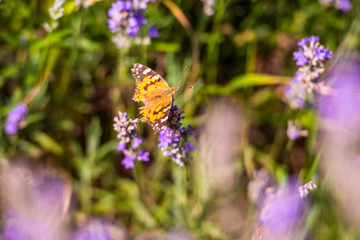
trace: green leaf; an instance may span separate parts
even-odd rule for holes
[[[276,85],[283,84],[287,84],[289,83],[291,78],[288,77],[276,76],[267,75],[263,74],[258,74],[251,73],[239,76],[238,76],[234,78],[226,85],[222,87],[216,84],[209,85],[206,87],[206,91],[210,94],[228,95],[240,89],[248,87],[257,86]]]
[[[43,132],[39,131],[34,131],[32,135],[31,136],[32,140],[38,143],[41,147],[50,152],[55,154],[56,155],[60,155],[63,151],[63,149],[61,145],[56,142],[53,138]]]

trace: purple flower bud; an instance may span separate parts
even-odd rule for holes
[[[133,142],[132,146],[134,150],[138,150],[136,149],[138,148],[141,143],[142,145],[143,140],[139,138],[135,137],[136,138],[133,138],[132,144]]]
[[[296,65],[301,66],[306,64],[307,62],[308,61],[303,52],[300,48],[298,51],[293,53],[293,57],[294,55],[293,59],[297,61],[296,64]]]
[[[153,26],[150,26],[149,29],[149,36],[152,38],[158,38],[160,36],[159,32],[157,28]]]
[[[16,107],[9,112],[7,117],[7,121],[5,125],[5,130],[6,134],[11,135],[16,133],[18,128],[19,123],[23,118],[24,120],[24,115],[25,115],[28,109],[26,105],[22,104],[18,104]]]
[[[131,156],[127,155],[126,155],[124,159],[123,159],[121,163],[122,163],[123,166],[124,164],[125,169],[135,168],[134,167],[135,158]]]
[[[126,143],[120,142],[119,143],[117,147],[116,146],[116,151],[123,152],[126,148]]]
[[[148,162],[149,160],[149,152],[147,152],[142,149],[140,151],[137,159],[140,161]]]

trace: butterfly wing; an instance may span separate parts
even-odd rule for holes
[[[170,97],[163,98],[160,100],[153,102],[146,103],[145,106],[144,106],[140,108],[140,113],[143,117],[140,120],[147,123],[152,127],[155,132],[158,132],[159,130],[163,130],[166,126],[167,121],[170,113],[170,109],[172,105],[172,96],[168,96]]]
[[[136,63],[131,70],[133,76],[136,80],[136,84],[135,91],[133,98],[133,100],[137,102],[142,101],[145,103],[149,101],[149,98],[156,96],[161,97],[162,92],[169,88],[169,86],[165,80],[157,73],[148,67],[141,64]]]
[[[132,74],[136,80],[136,86],[134,95],[133,100],[137,102],[142,101],[146,105],[140,108],[140,113],[142,116],[141,121],[146,122],[152,127],[155,132],[157,132],[165,128],[169,115],[172,104],[173,95],[171,89],[165,80],[157,73],[151,69],[141,64],[133,64],[133,68],[131,70]],[[170,93],[172,94],[164,94],[165,92]]]

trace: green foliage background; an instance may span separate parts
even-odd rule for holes
[[[200,239],[245,239],[256,209],[246,199],[246,186],[256,168],[265,167],[281,182],[287,177],[294,174],[304,181],[312,179],[317,171],[319,150],[316,146],[317,118],[312,108],[295,111],[288,109],[281,99],[281,90],[291,79],[297,68],[292,58],[292,52],[297,49],[296,43],[303,37],[318,34],[322,43],[334,51],[346,48],[359,49],[359,1],[353,1],[354,8],[347,14],[333,8],[325,8],[313,0],[286,1],[282,0],[217,0],[213,17],[204,15],[202,1],[161,0],[148,4],[147,21],[160,29],[160,38],[154,39],[149,46],[134,46],[127,50],[118,50],[111,41],[112,34],[107,26],[107,13],[112,1],[100,1],[86,9],[76,7],[73,1],[66,1],[64,15],[59,21],[60,25],[53,33],[47,33],[42,26],[49,18],[47,10],[53,1],[21,1],[3,0],[0,5],[0,126],[5,125],[7,113],[21,101],[30,107],[26,126],[13,136],[8,136],[0,130],[0,158],[11,162],[21,158],[33,165],[54,166],[67,174],[73,185],[74,221],[80,216],[100,216],[115,220],[125,226],[132,236],[151,229],[169,230],[175,228],[189,229]],[[157,137],[148,126],[140,125],[146,151],[151,151],[151,162],[136,165],[135,171],[126,171],[120,163],[123,156],[114,150],[117,144],[116,134],[113,130],[113,118],[119,110],[134,118],[139,116],[138,105],[131,100],[135,82],[129,73],[132,64],[137,62],[152,67],[165,77],[171,86],[180,85],[180,89],[175,96],[175,104],[185,111],[184,125],[190,123],[199,130],[206,121],[204,111],[212,106],[217,99],[229,98],[244,109],[244,117],[249,127],[243,134],[245,141],[237,158],[237,186],[230,198],[241,204],[243,217],[238,232],[228,232],[222,228],[217,217],[218,197],[202,193],[207,181],[201,178],[201,159],[195,151],[193,162],[182,169],[162,155],[157,147]],[[356,239],[356,231],[344,223],[325,188],[320,187],[311,197],[312,204],[306,216],[304,234],[314,239]],[[288,143],[285,133],[289,117],[299,118],[311,135],[304,140]],[[286,158],[293,153],[294,145],[304,156],[304,163],[296,168]],[[180,80],[176,80],[185,66],[189,67]],[[198,135],[192,143],[197,144]],[[180,22],[189,21],[187,26]]]

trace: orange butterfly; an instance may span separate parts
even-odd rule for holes
[[[147,122],[153,129],[156,132],[165,128],[170,112],[172,106],[173,98],[174,93],[178,90],[178,87],[170,87],[166,81],[157,73],[148,67],[141,64],[135,63],[131,70],[132,74],[136,80],[136,86],[134,95],[133,100],[137,102],[141,101],[146,105],[140,108],[140,114],[142,115],[141,122]]]

